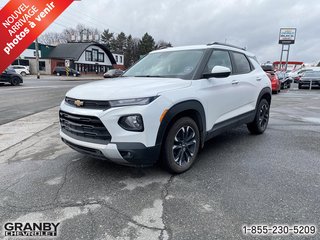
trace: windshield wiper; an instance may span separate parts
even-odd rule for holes
[[[138,75],[133,77],[141,77],[154,78],[152,77],[157,78],[163,78],[167,76],[155,75]]]

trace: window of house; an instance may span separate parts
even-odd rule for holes
[[[104,62],[104,53],[99,53],[99,57],[98,61],[100,62]]]
[[[88,61],[92,61],[92,52],[90,51],[85,51],[85,60]]]
[[[123,63],[123,58],[124,57],[120,56],[120,63]]]
[[[118,62],[118,55],[116,55],[115,57],[117,64]]]
[[[97,62],[98,60],[98,50],[97,49],[93,49],[92,52],[92,61],[93,61]]]
[[[39,70],[41,71],[45,71],[46,69],[46,62],[44,61],[39,61]]]

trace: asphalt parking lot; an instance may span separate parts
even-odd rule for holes
[[[47,91],[60,91],[55,93],[41,95],[41,99],[48,104],[44,107],[39,106],[37,111],[28,111],[24,114],[18,114],[23,110],[12,107],[8,102],[16,94],[20,96],[19,101],[24,105],[24,97],[28,96],[29,102],[38,102],[36,93],[34,99],[29,96],[40,91],[31,82],[18,89],[10,87],[0,88],[1,96],[7,95],[8,89],[11,93],[2,98],[0,135],[0,230],[6,222],[60,222],[58,239],[144,239],[148,240],[157,239],[256,239],[256,236],[244,235],[242,231],[243,225],[265,224],[270,226],[277,225],[315,225],[320,232],[320,207],[319,203],[320,187],[320,90],[289,90],[273,96],[270,122],[265,134],[258,136],[250,135],[245,126],[233,129],[207,142],[196,163],[190,171],[180,175],[171,175],[158,166],[142,169],[119,166],[82,155],[70,149],[62,143],[59,137],[58,107],[60,99],[70,87],[79,83],[69,83],[62,87],[58,87],[60,82],[48,82],[41,85]],[[313,236],[265,236],[258,239],[320,239],[320,233]],[[26,93],[22,87],[29,87]],[[4,237],[1,231],[0,238]],[[46,96],[51,99],[46,101]]]

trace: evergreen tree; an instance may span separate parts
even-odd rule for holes
[[[147,33],[145,33],[145,34],[142,38],[139,43],[139,54],[141,57],[145,55],[154,50],[155,50],[155,42],[153,37]]]
[[[112,40],[114,37],[114,33],[111,33],[108,28],[106,31],[105,29],[101,35],[101,41],[106,44],[106,46],[109,50],[111,45],[112,44],[110,44]]]

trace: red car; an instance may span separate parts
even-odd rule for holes
[[[279,93],[281,89],[281,83],[279,79],[275,73],[273,72],[266,72],[266,73],[270,80],[272,85],[272,92],[275,94]]]

